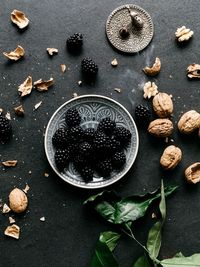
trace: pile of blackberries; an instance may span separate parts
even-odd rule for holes
[[[85,181],[88,182],[92,180],[95,172],[99,175],[108,178],[110,174],[113,170],[118,170],[122,168],[126,162],[126,157],[124,150],[131,140],[131,132],[123,126],[117,126],[115,122],[108,117],[103,118],[99,123],[96,129],[92,128],[88,128],[84,129],[80,126],[81,122],[81,117],[77,110],[71,107],[66,113],[65,118],[66,126],[56,130],[52,138],[52,143],[56,150],[54,155],[55,163],[59,171],[62,171],[68,167],[69,162],[72,162],[77,170]]]

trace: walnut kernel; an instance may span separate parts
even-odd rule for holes
[[[152,97],[153,96],[154,96],[158,93],[158,89],[157,85],[153,82],[149,82],[151,81],[147,82],[144,84],[143,90],[144,92],[143,96],[144,98],[148,98],[148,99]]]
[[[17,213],[21,213],[25,211],[28,205],[28,200],[26,194],[21,190],[17,188],[16,188],[12,190],[9,195],[9,201],[11,210]]]
[[[195,184],[199,182],[200,182],[200,162],[197,162],[193,164],[188,167],[185,171],[185,176],[188,182],[191,183]]]
[[[200,127],[200,114],[194,110],[190,110],[182,115],[178,122],[178,127],[179,131],[185,134],[189,134],[193,132]]]
[[[183,26],[179,28],[178,27],[175,33],[175,35],[177,38],[178,42],[181,42],[189,40],[193,35],[195,33],[189,29],[188,29],[184,26]]]
[[[194,78],[192,79],[200,78],[200,65],[195,63],[194,63],[190,65],[189,65],[187,69],[187,74],[190,79]]]
[[[169,145],[164,151],[160,159],[160,163],[163,168],[167,170],[170,170],[175,168],[181,160],[182,156],[182,152],[181,149],[173,145]]]
[[[163,118],[167,117],[171,115],[173,111],[173,103],[171,97],[166,93],[158,93],[153,99],[153,108],[158,117]]]
[[[146,67],[143,69],[144,73],[150,76],[155,76],[160,72],[161,68],[161,62],[159,58],[157,57],[156,56],[155,62],[152,67]]]
[[[158,137],[162,138],[167,137],[171,135],[173,131],[173,122],[168,119],[156,119],[152,121],[151,121],[148,127],[148,132],[152,135],[156,137]]]

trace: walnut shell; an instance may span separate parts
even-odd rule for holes
[[[185,134],[189,134],[193,132],[200,127],[200,114],[194,110],[190,110],[182,115],[178,122],[178,127],[179,131]]]
[[[168,119],[156,119],[152,121],[151,121],[148,127],[148,132],[152,135],[156,137],[161,137],[161,138],[170,136],[172,134],[173,130],[173,122]]]
[[[160,163],[162,167],[166,170],[171,170],[175,168],[181,160],[182,156],[182,152],[181,149],[173,145],[169,145],[164,151],[160,159]]]
[[[173,111],[173,103],[171,97],[166,93],[158,93],[158,94],[154,96],[153,101],[153,108],[158,117],[163,118],[167,117],[171,115]]]
[[[10,192],[9,197],[10,207],[12,210],[13,211],[17,213],[21,213],[25,211],[28,205],[28,200],[26,194],[21,190],[17,188],[15,188]]]
[[[197,162],[193,164],[188,167],[185,171],[185,176],[188,182],[191,183],[195,184],[199,182],[200,182],[200,162]]]
[[[148,75],[149,76],[155,76],[160,72],[161,68],[161,62],[160,58],[156,57],[155,62],[152,67],[146,67],[143,69],[144,73]]]

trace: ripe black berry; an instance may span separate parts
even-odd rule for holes
[[[73,108],[69,109],[68,109],[65,116],[65,119],[67,126],[71,127],[80,125],[81,119],[81,118],[77,110]]]
[[[113,154],[117,151],[121,149],[121,145],[119,141],[114,138],[116,137],[110,137],[112,138],[108,138],[107,141],[106,148],[107,146],[107,152],[112,155]]]
[[[6,142],[10,139],[12,131],[12,127],[9,120],[4,116],[1,113],[0,116],[0,142]]]
[[[92,146],[87,142],[84,142],[80,144],[79,149],[81,155],[85,157],[87,157],[91,155],[92,150]]]
[[[82,47],[83,43],[83,38],[82,34],[78,33],[76,33],[72,35],[67,39],[66,44],[68,49],[71,50],[78,50]]]
[[[88,128],[86,129],[85,129],[83,133],[84,139],[86,141],[87,141],[91,143],[93,141],[95,134],[95,129],[93,128]]]
[[[136,121],[140,124],[146,124],[144,125],[148,124],[149,120],[150,120],[151,114],[149,108],[140,104],[141,105],[136,106],[135,111],[135,115]]]
[[[91,181],[93,178],[94,171],[93,170],[91,167],[86,165],[87,166],[85,166],[80,169],[80,173],[83,179],[87,182]]]
[[[116,169],[120,169],[126,162],[126,157],[124,153],[125,152],[117,152],[113,155],[112,160],[112,166]]]
[[[67,149],[58,149],[55,153],[54,157],[55,161],[55,163],[58,169],[62,171],[67,165],[69,162],[69,150]]]
[[[124,127],[122,126],[120,127],[116,127],[114,133],[114,137],[115,135],[116,140],[121,141],[119,142],[123,145],[125,145],[130,142],[131,138],[131,136],[132,136],[130,131]]]
[[[98,152],[102,152],[106,151],[107,145],[107,141],[108,137],[102,132],[96,132],[95,135],[94,139],[93,144],[94,149]]]
[[[81,63],[82,72],[86,75],[90,75],[92,76],[96,75],[98,71],[98,67],[94,61],[90,58],[84,58]]]
[[[107,118],[103,118],[99,123],[98,128],[98,130],[105,132],[108,135],[112,134],[112,133],[114,130],[116,126],[116,123],[108,117],[105,117]]]
[[[75,141],[80,142],[80,141],[83,137],[83,129],[79,126],[75,126],[70,129],[69,134],[70,141],[75,142]]]
[[[64,128],[60,128],[58,129],[57,129],[52,138],[52,142],[55,147],[58,148],[62,148],[67,146],[68,144],[68,133],[69,133],[68,129]]]
[[[112,171],[112,167],[111,160],[109,159],[105,159],[103,160],[98,162],[97,165],[97,170],[99,173],[100,174],[104,177],[105,177],[109,176]]]

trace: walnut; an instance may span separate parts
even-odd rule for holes
[[[153,108],[158,117],[163,118],[167,117],[171,115],[173,111],[173,103],[171,97],[166,93],[158,93],[153,99]]]
[[[36,86],[36,89],[41,92],[44,91],[48,91],[48,87],[52,86],[54,83],[54,79],[52,78],[48,79],[50,80],[45,81],[41,79],[38,80],[34,82],[34,86]]]
[[[24,47],[22,47],[18,45],[16,49],[15,50],[8,53],[7,52],[3,52],[3,55],[10,59],[11,60],[16,61],[20,59],[20,58],[24,56],[25,52],[23,48]]]
[[[197,162],[193,164],[188,167],[185,171],[185,176],[188,182],[191,183],[195,184],[199,182],[200,182],[200,162]]]
[[[153,82],[149,82],[151,81],[147,82],[144,84],[143,90],[144,92],[143,96],[144,98],[148,98],[148,99],[152,97],[153,96],[154,96],[158,93],[158,89],[157,85]]]
[[[17,10],[13,10],[11,14],[11,21],[15,24],[21,29],[22,29],[28,26],[29,22],[29,20],[22,11]]]
[[[32,82],[32,77],[30,76],[28,76],[26,80],[18,87],[18,91],[21,93],[21,97],[25,96],[31,93],[33,85]]]
[[[161,62],[159,58],[157,57],[156,56],[155,62],[152,67],[145,67],[143,70],[145,73],[146,74],[150,76],[155,76],[160,72],[161,66]]]
[[[182,152],[181,149],[173,145],[169,145],[164,151],[160,159],[160,163],[163,168],[167,170],[171,170],[175,168],[181,160],[182,156]]]
[[[15,107],[14,110],[16,115],[19,116],[24,116],[25,111],[24,110],[22,105]]]
[[[178,42],[181,42],[189,40],[193,35],[195,33],[189,29],[188,29],[184,26],[183,26],[179,28],[178,27],[175,33],[175,35],[177,38]]]
[[[8,160],[1,163],[3,164],[3,165],[7,167],[15,167],[17,164],[17,160]]]
[[[4,232],[5,235],[12,237],[16,239],[19,239],[20,231],[19,225],[18,227],[16,224],[14,224],[12,225],[7,227]]]
[[[156,119],[152,121],[151,121],[148,127],[148,132],[152,135],[156,137],[158,137],[162,138],[167,137],[171,135],[173,131],[173,122],[168,119]]]
[[[58,49],[54,48],[47,48],[47,51],[50,56],[54,56],[53,55],[58,53]]]
[[[9,201],[11,210],[17,213],[21,213],[25,211],[28,205],[28,200],[26,194],[21,190],[17,188],[16,188],[12,190],[9,195]]]
[[[187,75],[190,79],[195,78],[193,79],[200,78],[200,65],[198,64],[192,63],[194,64],[189,65],[187,69]]]
[[[193,132],[200,127],[200,114],[194,110],[190,110],[182,115],[178,122],[178,127],[179,131],[185,134],[189,134]]]

